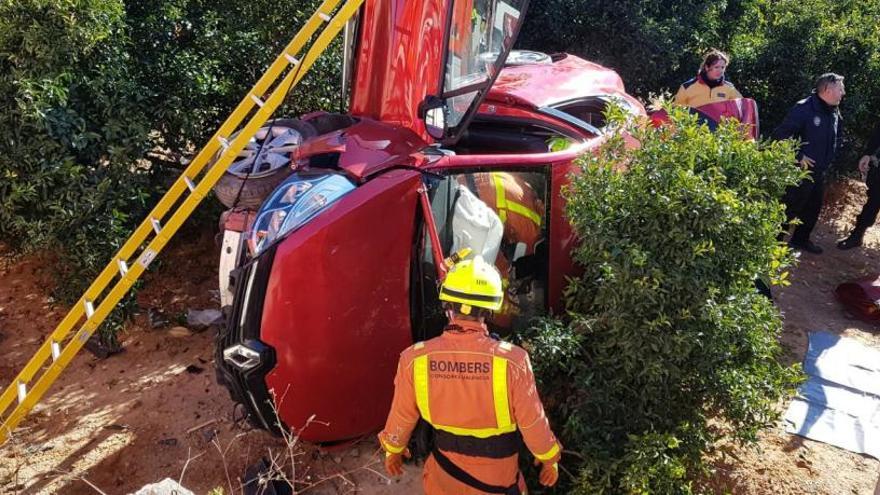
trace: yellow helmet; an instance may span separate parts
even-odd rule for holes
[[[493,311],[500,309],[503,301],[503,291],[501,277],[495,267],[485,262],[481,256],[474,257],[476,258],[457,262],[448,273],[441,286],[439,300],[449,302],[461,304],[460,311],[464,314],[470,314],[471,306],[483,308]]]

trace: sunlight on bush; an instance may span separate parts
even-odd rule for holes
[[[793,391],[800,378],[799,368],[780,365],[778,337],[783,325],[778,310],[754,289],[757,277],[779,281],[793,257],[775,241],[785,214],[779,200],[786,186],[796,183],[803,173],[793,166],[791,143],[756,143],[746,140],[736,124],[728,121],[714,134],[684,110],[670,108],[672,123],[657,130],[638,122],[626,122],[619,108],[608,114],[611,129],[629,131],[642,145],[637,149],[627,149],[619,131],[593,155],[584,158],[567,194],[567,213],[581,242],[574,255],[584,274],[572,280],[564,295],[568,313],[564,319],[544,321],[523,337],[564,445],[580,457],[566,456],[564,463],[580,470],[572,489],[575,493],[675,494],[692,492],[690,481],[704,471],[703,457],[721,437],[748,443],[778,418],[777,400]],[[627,163],[627,172],[614,171],[619,163]],[[708,419],[720,419],[711,428]]]

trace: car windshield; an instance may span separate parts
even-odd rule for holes
[[[521,13],[526,0],[456,0],[449,40],[444,87],[445,94],[486,83],[492,79],[500,68],[500,58],[513,42],[521,19]],[[472,105],[480,87],[475,87],[473,91],[449,97],[447,122],[450,127],[455,127]]]

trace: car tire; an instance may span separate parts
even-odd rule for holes
[[[505,67],[525,65],[545,65],[552,64],[553,62],[552,58],[545,53],[531,50],[513,50],[509,53],[505,63]]]
[[[290,148],[317,135],[315,128],[309,124],[296,119],[277,119],[267,123],[256,132],[255,139],[242,151],[242,160],[234,161],[213,188],[215,195],[222,204],[228,208],[236,207],[258,209],[267,196],[286,178],[292,173],[293,169],[290,165]],[[253,171],[253,163],[249,164],[247,154],[257,150],[261,150],[260,157],[270,157],[274,162],[268,169]],[[285,146],[265,148],[264,142],[269,135],[270,128],[272,135],[268,143],[275,143],[279,138]],[[258,168],[268,164],[260,160]],[[274,154],[273,149],[283,150]],[[238,132],[229,139],[234,140]],[[219,158],[217,154],[213,160]]]

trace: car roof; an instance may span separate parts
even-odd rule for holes
[[[589,96],[611,94],[625,94],[625,88],[621,77],[613,70],[570,54],[552,55],[553,64],[530,64],[505,67],[492,87],[485,101],[526,106],[534,108],[548,107],[559,103]]]

